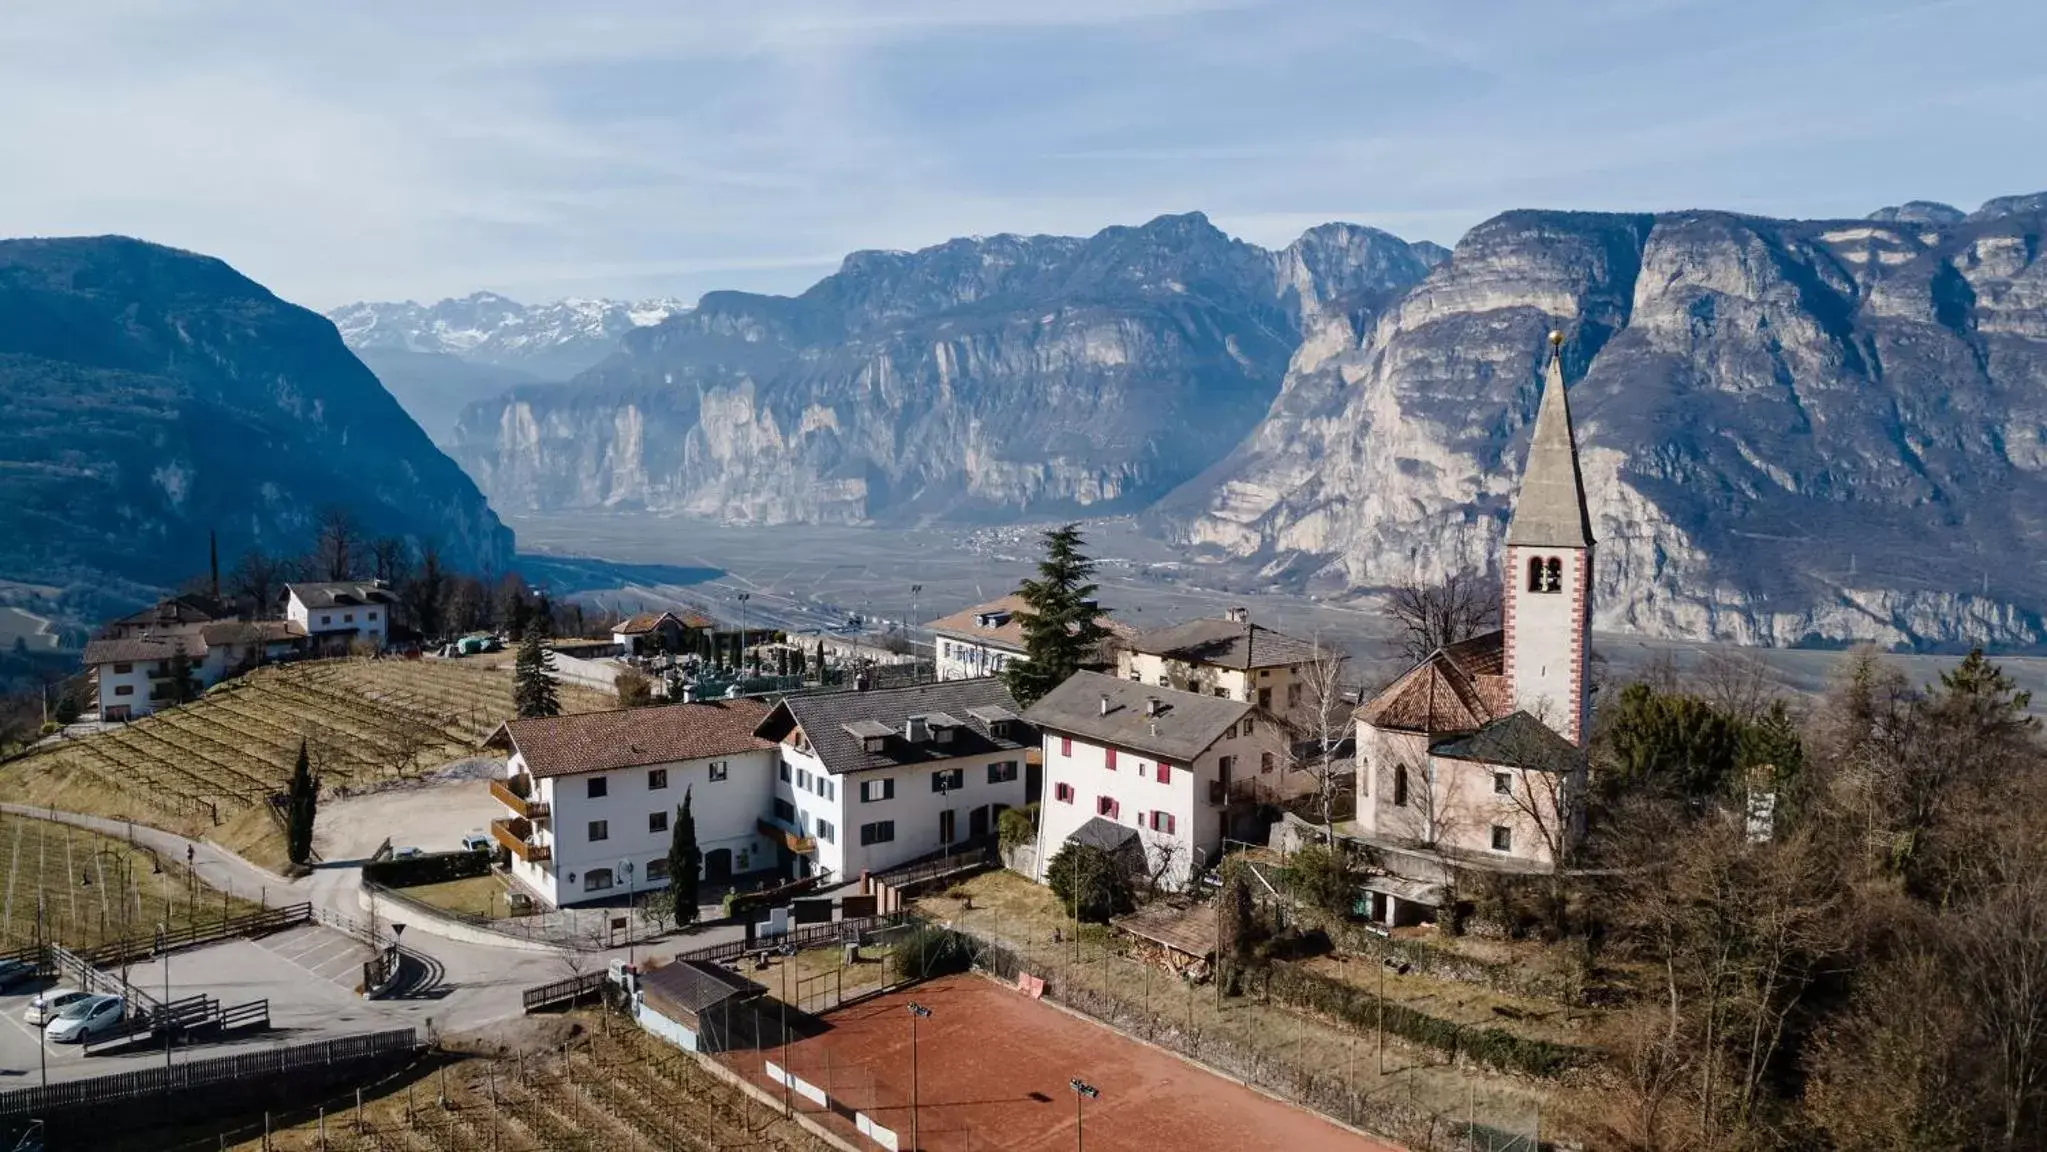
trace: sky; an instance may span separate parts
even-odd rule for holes
[[[1093,231],[1195,209],[1246,241],[1280,247],[1313,224],[1339,218],[1449,245],[1480,220],[1517,206],[1645,211],[1705,207],[1780,216],[1851,217],[1915,197],[1972,208],[1988,197],[2047,188],[2047,5],[2035,0],[1398,0],[660,0],[428,0],[307,3],[272,0],[6,0],[0,38],[0,236],[125,233],[219,256],[288,299],[322,309],[361,299],[433,299],[487,288],[514,297],[696,295],[715,288],[800,292],[857,248],[920,248],[961,234]]]

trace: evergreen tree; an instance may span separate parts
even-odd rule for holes
[[[1695,798],[1712,795],[1724,789],[1736,766],[1741,744],[1741,726],[1699,699],[1676,693],[1659,692],[1640,682],[1624,689],[1604,720],[1606,746],[1616,765],[1610,781],[1615,785]]]
[[[520,718],[553,717],[561,714],[558,681],[552,673],[551,655],[542,645],[539,633],[535,629],[522,640],[515,660],[514,695],[515,711]]]
[[[310,859],[318,796],[317,781],[311,770],[307,746],[303,738],[286,795],[286,829],[288,857],[293,864],[304,865]]]
[[[699,875],[703,856],[698,846],[690,791],[686,789],[684,801],[678,809],[671,833],[671,843],[667,857],[670,893],[675,923],[679,926],[694,923],[698,917],[699,897]]]
[[[1077,523],[1044,532],[1045,558],[1038,563],[1038,578],[1024,581],[1017,589],[1027,608],[1020,614],[1026,659],[1011,664],[1004,674],[1010,692],[1022,705],[1029,706],[1075,673],[1096,651],[1104,634],[1099,622],[1100,610],[1092,600],[1097,587],[1091,580],[1096,563],[1081,551],[1084,540]]]
[[[183,644],[180,640],[175,644],[169,664],[166,688],[172,704],[183,704],[196,698],[201,691],[192,662]]]

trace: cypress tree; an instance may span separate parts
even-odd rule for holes
[[[519,718],[553,717],[561,714],[558,683],[552,672],[551,656],[542,645],[538,630],[533,630],[522,640],[516,658],[513,690],[515,710]]]
[[[311,772],[306,742],[302,739],[293,774],[287,788],[286,821],[287,853],[292,864],[303,865],[311,858],[314,826],[318,796],[316,779]]]
[[[684,800],[678,809],[671,833],[671,843],[668,854],[669,889],[675,923],[679,926],[695,922],[698,916],[699,898],[699,877],[702,855],[697,842],[695,825],[691,807],[692,801],[691,790],[686,790]]]
[[[1084,540],[1077,523],[1044,532],[1045,558],[1038,563],[1038,578],[1024,581],[1017,589],[1026,606],[1021,615],[1026,660],[1012,663],[1003,674],[1008,688],[1018,702],[1028,707],[1074,674],[1095,653],[1105,633],[1099,623],[1100,609],[1092,602],[1097,587],[1091,580],[1096,563],[1081,551]]]

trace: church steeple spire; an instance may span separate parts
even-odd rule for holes
[[[1562,332],[1550,332],[1551,352],[1525,467],[1505,540],[1509,546],[1556,548],[1590,548],[1593,540],[1561,365]]]

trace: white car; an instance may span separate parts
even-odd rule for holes
[[[492,840],[480,832],[473,832],[463,837],[461,843],[462,849],[466,851],[488,851],[492,845]]]
[[[61,1010],[78,1001],[88,998],[91,994],[80,990],[69,988],[57,988],[44,991],[31,999],[24,1014],[25,1022],[33,1026],[47,1025]]]
[[[125,1016],[126,1004],[122,996],[98,995],[77,1001],[63,1009],[46,1029],[46,1034],[50,1040],[60,1043],[83,1042],[113,1031],[121,1025]]]

